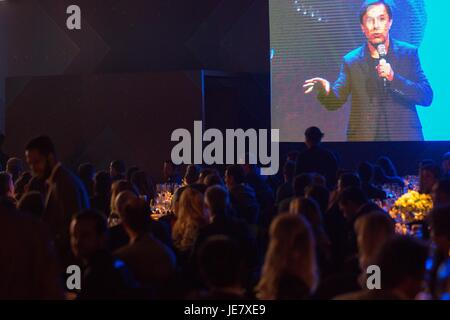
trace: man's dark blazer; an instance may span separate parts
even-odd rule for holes
[[[86,209],[90,207],[88,195],[83,184],[80,179],[67,169],[62,166],[60,166],[48,182],[48,188],[45,205],[45,210],[43,215],[43,219],[50,227],[51,232],[55,235],[55,244],[60,255],[66,255],[68,250],[70,250],[69,241],[69,229],[71,220],[74,215],[83,209]],[[66,257],[60,257],[64,260]]]
[[[351,109],[347,135],[349,141],[422,141],[423,137],[421,125],[416,109],[416,105],[430,106],[433,99],[433,91],[421,67],[417,48],[409,44],[392,39],[390,48],[386,59],[391,65],[395,73],[394,80],[384,87],[383,80],[378,78],[367,44],[352,51],[344,56],[338,80],[332,86],[330,95],[325,96],[324,92],[319,93],[318,100],[329,110],[335,110],[341,107],[347,100],[350,94],[352,96]]]

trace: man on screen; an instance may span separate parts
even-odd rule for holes
[[[421,125],[415,105],[430,106],[433,99],[433,91],[421,67],[417,48],[409,44],[392,39],[389,34],[393,23],[392,6],[385,0],[366,0],[362,5],[360,13],[360,22],[362,31],[367,39],[367,43],[344,56],[339,76],[334,85],[324,78],[315,78],[306,80],[303,86],[307,95],[315,89],[318,89],[318,101],[329,110],[336,110],[344,105],[350,94],[352,99],[349,126],[347,130],[348,141],[422,141],[423,137]]]

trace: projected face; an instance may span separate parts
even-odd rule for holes
[[[364,34],[369,42],[374,46],[385,43],[389,38],[389,32],[392,26],[392,21],[384,4],[378,4],[369,7],[364,15],[361,27]]]

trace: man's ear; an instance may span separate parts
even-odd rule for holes
[[[390,30],[393,24],[393,19],[391,19],[389,23],[389,30]]]

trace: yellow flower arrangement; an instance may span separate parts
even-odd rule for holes
[[[427,194],[421,194],[416,191],[410,191],[399,198],[398,198],[389,213],[393,219],[400,223],[409,223],[423,221],[426,217],[428,213],[432,210],[433,204],[431,196]]]

